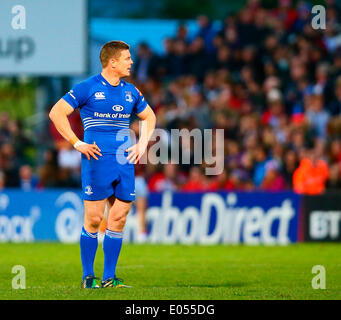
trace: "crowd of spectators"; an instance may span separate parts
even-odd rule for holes
[[[138,47],[134,79],[156,112],[158,127],[168,129],[177,128],[224,129],[224,172],[215,176],[205,175],[205,163],[200,166],[169,165],[163,166],[147,166],[145,170],[150,191],[175,190],[199,191],[222,190],[258,190],[277,191],[293,189],[297,192],[315,194],[322,192],[326,189],[340,189],[341,152],[341,24],[341,12],[333,0],[326,0],[326,29],[312,29],[312,5],[300,0],[294,8],[290,0],[280,0],[277,9],[264,9],[259,0],[250,0],[240,12],[225,19],[220,30],[205,16],[198,16],[199,32],[190,37],[185,23],[180,25],[175,36],[164,40],[165,55],[158,56],[144,43]]]
[[[333,0],[326,0],[326,29],[312,29],[311,3],[300,1],[294,6],[290,0],[279,0],[277,9],[264,9],[260,0],[249,0],[239,12],[226,18],[219,28],[205,15],[197,17],[198,33],[189,35],[186,23],[181,23],[175,35],[164,40],[164,54],[158,55],[144,42],[137,47],[133,75],[128,81],[135,83],[157,115],[157,127],[169,132],[175,128],[224,130],[224,147],[223,172],[216,175],[204,174],[208,163],[196,164],[191,157],[190,164],[169,163],[162,165],[142,164],[136,166],[136,173],[145,177],[150,191],[181,190],[185,191],[252,190],[282,191],[292,189],[300,193],[319,194],[326,189],[341,189],[341,10]],[[23,139],[20,135],[6,139],[10,132],[18,131],[12,121],[0,119],[0,185],[28,187],[76,187],[80,185],[80,157],[50,126],[50,133],[55,142],[55,148],[45,152],[45,165],[35,170],[37,177],[33,178],[31,167],[21,162],[20,149],[16,149],[14,140]],[[75,127],[80,116],[74,115]],[[134,121],[132,127],[136,132],[138,127]]]
[[[21,121],[14,120],[5,112],[0,113],[0,190],[4,188],[19,188],[26,191],[41,189],[51,187],[79,187],[80,179],[80,161],[78,152],[73,150],[72,146],[67,143],[63,146],[56,145],[50,148],[45,148],[44,154],[43,165],[39,166],[36,160],[38,147],[36,141],[30,134],[26,134]],[[71,149],[71,153],[67,151]]]

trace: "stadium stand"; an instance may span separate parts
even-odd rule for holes
[[[311,4],[301,1],[294,7],[290,6],[291,1],[280,1],[277,9],[266,9],[257,1],[249,1],[241,10],[223,21],[221,30],[216,31],[208,17],[202,16],[197,17],[198,31],[194,37],[189,37],[185,23],[180,24],[177,33],[163,41],[165,55],[156,54],[145,42],[137,47],[133,76],[128,81],[134,82],[141,90],[157,116],[157,127],[168,130],[176,128],[224,129],[224,172],[217,176],[207,176],[202,172],[206,165],[155,165],[147,164],[138,168],[139,175],[145,177],[150,191],[178,190],[189,191],[244,190],[260,190],[277,191],[293,189],[298,192],[318,194],[327,189],[341,189],[341,9],[332,1],[327,1],[327,30],[314,30],[311,25]],[[33,145],[21,128],[20,122],[12,119],[5,112],[0,115],[0,187],[42,188],[47,187],[77,187],[79,183],[79,163],[77,157],[50,127],[50,137],[54,147],[46,151],[43,165],[29,164],[25,158],[25,147]],[[302,173],[305,169],[310,174],[314,169],[319,177],[310,181],[314,185],[302,186]],[[80,118],[76,114],[72,122],[75,129],[81,134]]]

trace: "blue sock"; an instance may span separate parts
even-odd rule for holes
[[[104,260],[104,264],[103,281],[107,280],[109,278],[114,278],[115,276],[117,262],[120,252],[122,244],[122,232],[117,232],[107,229],[105,233],[104,242],[103,240]]]
[[[98,244],[97,236],[97,232],[95,233],[91,233],[85,230],[84,226],[83,226],[80,239],[81,258],[83,269],[83,280],[86,276],[91,275],[95,276],[94,275],[93,267],[96,253]]]

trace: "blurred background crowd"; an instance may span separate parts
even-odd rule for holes
[[[313,30],[311,23],[311,3],[301,1],[279,0],[277,8],[264,8],[260,0],[249,0],[237,13],[229,15],[222,21],[220,31],[213,27],[213,22],[205,15],[197,16],[198,32],[190,37],[185,22],[180,22],[176,33],[159,44],[164,47],[164,54],[156,54],[147,43],[140,43],[138,47],[132,49],[135,58],[133,75],[126,81],[135,83],[156,113],[158,127],[170,132],[171,129],[224,129],[224,171],[218,175],[205,175],[206,162],[198,166],[191,157],[190,164],[136,165],[136,174],[146,181],[149,191],[177,191],[258,190],[275,191],[294,190],[299,193],[318,194],[327,189],[341,189],[341,8],[332,0],[325,0],[327,19],[326,30]],[[50,123],[44,133],[47,147],[42,156],[42,163],[36,163],[26,152],[37,147],[32,136],[26,133],[20,121],[4,112],[0,113],[0,187],[18,187],[27,190],[55,187],[80,188],[80,155],[69,143],[65,142]],[[82,126],[78,111],[69,117],[72,127],[78,136],[82,137]],[[138,132],[138,123],[133,118],[131,126],[134,131]]]

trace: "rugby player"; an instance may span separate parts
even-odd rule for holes
[[[133,62],[131,57],[129,45],[122,41],[110,41],[103,46],[100,53],[100,59],[102,66],[102,72],[84,81],[77,84],[52,107],[49,116],[59,133],[81,153],[81,166],[82,190],[85,212],[83,225],[80,239],[81,259],[83,270],[82,288],[128,287],[122,280],[116,277],[116,267],[122,244],[122,235],[128,213],[135,198],[135,166],[145,151],[149,140],[154,130],[156,119],[154,112],[145,100],[142,93],[132,84],[121,79],[130,75]],[[104,269],[100,287],[96,281],[93,266],[98,243],[97,234],[105,210],[106,202],[108,203],[108,222],[103,242],[104,258]],[[78,107],[84,127],[84,141],[80,140],[72,130],[67,117]],[[131,113],[136,114],[142,120],[140,137],[137,143],[132,144],[129,127]]]

